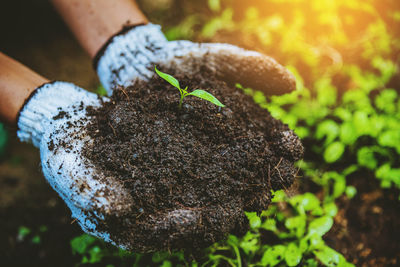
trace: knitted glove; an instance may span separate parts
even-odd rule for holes
[[[110,96],[115,86],[130,86],[136,78],[147,81],[154,75],[155,64],[161,68],[173,69],[177,73],[193,74],[203,71],[208,71],[224,81],[233,83],[237,82],[257,90],[261,90],[268,95],[286,93],[295,89],[295,81],[292,75],[282,66],[273,59],[260,53],[243,49],[229,44],[211,43],[195,43],[188,41],[167,41],[158,25],[149,24],[138,26],[114,36],[100,51],[96,57],[95,65],[99,78]]]
[[[124,190],[122,185],[112,177],[107,177],[92,164],[83,154],[84,142],[93,142],[85,129],[91,118],[85,113],[88,106],[97,107],[101,105],[102,101],[108,101],[107,98],[100,99],[96,94],[90,93],[70,83],[62,82],[55,82],[43,85],[34,91],[21,110],[18,119],[18,136],[21,141],[31,142],[40,149],[41,164],[44,176],[53,188],[61,196],[72,212],[72,217],[76,218],[82,228],[86,232],[118,245],[125,249],[130,245],[113,240],[105,220],[112,215],[129,211],[132,200],[129,194]]]

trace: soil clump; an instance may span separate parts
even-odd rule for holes
[[[88,130],[95,143],[86,147],[86,156],[107,175],[119,178],[134,200],[135,206],[128,217],[124,216],[109,218],[109,228],[117,225],[129,228],[135,251],[147,252],[156,250],[202,248],[222,239],[229,233],[240,235],[248,231],[248,221],[244,212],[251,211],[260,212],[268,207],[271,197],[271,189],[289,188],[297,172],[292,163],[302,157],[303,147],[297,136],[282,122],[273,118],[267,110],[261,108],[248,96],[231,84],[216,80],[212,75],[205,74],[194,77],[186,77],[164,69],[178,79],[183,87],[188,86],[189,90],[200,89],[208,91],[220,100],[226,107],[220,108],[208,102],[195,97],[186,97],[182,109],[178,108],[179,92],[159,77],[154,77],[148,82],[137,82],[132,86],[115,90],[111,100],[98,109],[87,108],[88,115],[95,116]],[[113,236],[115,240],[128,238],[125,236]]]

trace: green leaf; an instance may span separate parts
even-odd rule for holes
[[[338,210],[338,209],[335,203],[334,202],[331,202],[324,204],[324,210],[327,215],[333,217],[337,214]]]
[[[343,175],[337,174],[336,175],[332,175],[332,177],[334,180],[333,190],[332,195],[333,198],[337,198],[341,196],[345,191],[346,187],[346,179]]]
[[[372,170],[375,169],[376,169],[378,161],[377,163],[377,160],[375,158],[373,149],[369,147],[361,147],[357,152],[357,158],[358,162],[360,165]]]
[[[289,200],[290,204],[295,207],[300,214],[305,214],[305,212],[310,211],[316,210],[320,208],[320,203],[319,199],[312,193],[308,192],[306,193],[301,195],[297,195],[293,197]]]
[[[283,256],[285,253],[286,247],[282,245],[276,245],[270,248],[269,248],[265,251],[261,260],[261,264],[264,266],[274,266],[276,265],[283,260]]]
[[[358,138],[357,131],[352,122],[344,122],[340,127],[340,140],[345,144],[349,145],[354,143],[357,139]]]
[[[322,236],[330,230],[333,224],[333,220],[332,217],[328,216],[323,216],[312,221],[309,225],[309,233],[310,235],[316,233],[321,236]]]
[[[101,261],[103,257],[102,251],[100,247],[99,246],[95,246],[89,250],[90,260],[89,258],[89,263],[97,263]]]
[[[154,263],[158,263],[162,262],[167,259],[169,255],[168,252],[154,252],[152,256],[152,260]]]
[[[161,266],[162,267],[172,267],[173,266],[171,262],[167,260],[165,260]]]
[[[285,252],[285,260],[288,266],[296,266],[300,263],[302,256],[302,254],[300,250],[296,245],[295,243],[289,243]]]
[[[31,240],[32,243],[36,244],[40,244],[41,240],[40,236],[39,235],[35,235]]]
[[[0,124],[0,157],[5,152],[5,148],[7,143],[8,135],[4,125],[1,122]]]
[[[281,202],[285,201],[286,195],[284,191],[282,190],[277,190],[276,192],[275,190],[272,200],[273,203]]]
[[[18,230],[18,240],[23,241],[25,237],[29,235],[31,232],[32,231],[28,228],[24,226],[20,226]]]
[[[217,12],[221,10],[221,5],[220,0],[208,0],[208,5],[211,10],[215,12]]]
[[[352,198],[356,195],[357,191],[357,189],[353,186],[347,186],[345,191],[346,195],[348,198]]]
[[[321,248],[325,246],[325,244],[321,236],[316,233],[310,235],[308,235],[310,244],[309,249],[310,251]]]
[[[315,137],[319,140],[325,137],[326,137],[325,144],[327,144],[332,143],[339,134],[339,131],[340,129],[336,122],[332,120],[326,120],[317,125],[317,127]]]
[[[181,89],[180,86],[179,81],[172,76],[168,74],[164,73],[160,71],[155,67],[155,70],[158,75],[169,83],[175,87],[179,89]]]
[[[259,242],[259,236],[249,231],[250,232],[247,232],[240,243],[240,246],[246,254],[254,253],[259,250],[260,247]]]
[[[384,132],[378,137],[378,141],[379,145],[384,146],[396,148],[398,145],[399,147],[400,139],[400,131],[398,130],[389,130]]]
[[[291,217],[286,220],[285,223],[285,227],[288,229],[293,231],[296,235],[299,238],[303,236],[305,232],[306,224],[306,216],[304,216],[300,215],[300,216]]]
[[[107,92],[105,88],[101,85],[99,86],[98,87],[95,92],[99,95],[102,96],[106,96],[107,94]]]
[[[82,235],[77,237],[71,240],[71,245],[72,251],[73,253],[84,254],[87,250],[87,248],[97,240],[95,237],[85,234]]]
[[[323,246],[321,249],[314,251],[313,252],[317,258],[321,261],[321,263],[327,266],[334,266],[347,267],[354,266],[354,265],[346,261],[344,257],[339,253],[331,248],[327,246]]]
[[[195,96],[208,101],[216,105],[222,107],[226,107],[220,101],[211,94],[203,90],[199,89],[197,89],[186,95],[188,95]]]
[[[344,153],[345,147],[343,143],[336,141],[338,142],[334,142],[327,146],[327,147],[324,152],[324,158],[326,162],[331,163],[335,162],[335,161],[339,160],[343,153]]]
[[[393,114],[394,113],[396,109],[395,105],[395,101],[398,97],[398,95],[396,91],[392,89],[387,89],[383,91],[375,98],[375,103],[378,109],[382,110],[389,114]]]
[[[318,263],[315,259],[311,258],[312,259],[307,259],[306,262],[307,263],[303,266],[312,267],[318,267]]]

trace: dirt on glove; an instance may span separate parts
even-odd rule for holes
[[[132,86],[115,90],[110,102],[106,102],[100,109],[88,108],[87,113],[95,118],[89,125],[89,133],[96,142],[92,145],[87,145],[85,151],[87,157],[108,176],[117,177],[129,192],[134,200],[134,207],[129,213],[115,214],[106,218],[104,228],[112,234],[112,239],[133,245],[129,249],[139,252],[148,252],[157,250],[192,249],[200,249],[225,238],[228,233],[243,235],[248,229],[248,221],[244,211],[260,212],[268,207],[271,199],[271,189],[285,189],[291,185],[297,172],[292,163],[302,157],[303,148],[297,136],[282,122],[273,118],[268,111],[259,107],[251,98],[233,85],[229,85],[206,74],[190,77],[175,74],[170,70],[161,70],[173,74],[180,82],[181,86],[188,86],[189,90],[202,89],[211,93],[227,106],[221,108],[201,99],[191,96],[186,97],[182,108],[178,109],[179,95],[178,90],[159,77],[154,77],[148,83],[137,82]]]

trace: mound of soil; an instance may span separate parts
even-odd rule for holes
[[[113,218],[110,222],[110,229],[117,220],[129,228],[135,251],[146,251],[187,248],[202,248],[222,239],[229,233],[240,235],[246,232],[248,224],[244,211],[260,212],[268,207],[271,197],[271,189],[288,188],[292,183],[297,170],[292,164],[303,155],[303,148],[298,138],[286,125],[272,117],[269,112],[261,108],[234,86],[216,80],[210,75],[187,77],[180,75],[174,75],[173,71],[163,69],[175,76],[183,86],[187,86],[192,89],[204,89],[216,96],[226,107],[220,108],[206,101],[193,97],[185,98],[182,109],[178,108],[179,92],[159,77],[155,77],[147,83],[137,81],[132,87],[116,89],[111,100],[98,109],[88,108],[87,113],[95,118],[89,127],[89,133],[96,143],[86,147],[86,156],[108,175],[118,178],[131,193],[135,206],[128,218]],[[112,237],[116,240],[126,240],[126,233]]]

